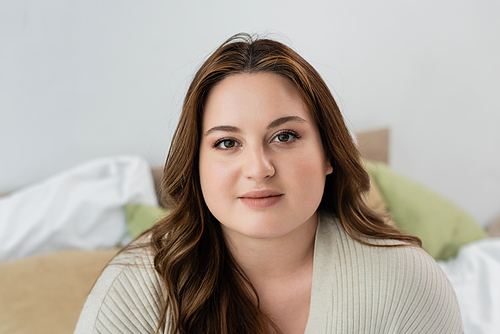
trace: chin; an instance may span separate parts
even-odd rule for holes
[[[299,223],[298,225],[292,224],[283,224],[283,222],[287,222],[286,218],[282,218],[277,221],[260,221],[252,220],[252,222],[243,222],[241,225],[243,226],[230,226],[222,224],[225,233],[233,236],[238,235],[248,238],[257,239],[270,239],[282,237],[292,232],[301,225]]]

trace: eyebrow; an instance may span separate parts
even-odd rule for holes
[[[282,117],[275,120],[270,123],[267,127],[268,130],[281,125],[288,122],[295,121],[303,123],[307,123],[307,122],[304,118],[297,116],[285,116],[287,117]],[[205,132],[204,136],[206,136],[213,132],[217,131],[221,131],[235,133],[241,133],[241,131],[238,127],[226,125],[220,125],[222,126],[217,126],[213,127]]]
[[[297,116],[285,116],[287,117],[282,117],[277,119],[270,123],[267,127],[267,129],[270,129],[281,125],[288,122],[294,121],[307,123],[307,121],[301,117]]]
[[[226,125],[220,125],[222,126],[217,126],[213,127],[205,132],[204,136],[206,136],[213,132],[218,131],[230,132],[235,133],[241,133],[241,131],[238,127]]]

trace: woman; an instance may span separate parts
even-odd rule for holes
[[[186,333],[462,333],[461,320],[455,296],[448,281],[435,262],[420,247],[420,241],[393,228],[363,203],[362,196],[369,188],[369,179],[332,95],[318,73],[294,51],[278,42],[242,34],[230,38],[208,58],[195,75],[185,98],[181,117],[171,145],[162,180],[163,202],[172,212],[131,246],[117,256],[105,270],[89,296],[75,332]]]

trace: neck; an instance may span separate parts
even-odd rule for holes
[[[239,234],[225,233],[228,247],[235,260],[245,273],[252,283],[267,282],[274,279],[279,280],[290,276],[304,268],[312,268],[314,250],[314,246],[317,224],[317,214],[314,214],[309,220],[295,229],[285,235],[271,238],[262,238],[256,239]]]

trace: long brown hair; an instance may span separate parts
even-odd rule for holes
[[[369,188],[369,176],[360,161],[359,153],[345,125],[340,111],[328,87],[314,68],[290,48],[276,41],[256,38],[246,34],[238,34],[223,43],[203,64],[197,72],[187,92],[179,122],[170,147],[162,179],[160,201],[172,212],[150,230],[155,269],[163,279],[166,287],[167,299],[158,328],[167,321],[172,333],[265,333],[279,330],[259,308],[258,297],[250,282],[231,255],[226,245],[219,222],[212,216],[204,201],[199,180],[198,158],[204,103],[211,88],[228,76],[240,73],[268,72],[276,74],[288,79],[296,86],[318,126],[325,153],[334,171],[326,177],[325,191],[319,209],[337,217],[345,230],[352,238],[364,244],[370,244],[366,238],[379,239],[396,239],[414,244],[420,245],[417,238],[403,234],[394,228],[385,224],[383,219],[365,205],[362,196]]]

